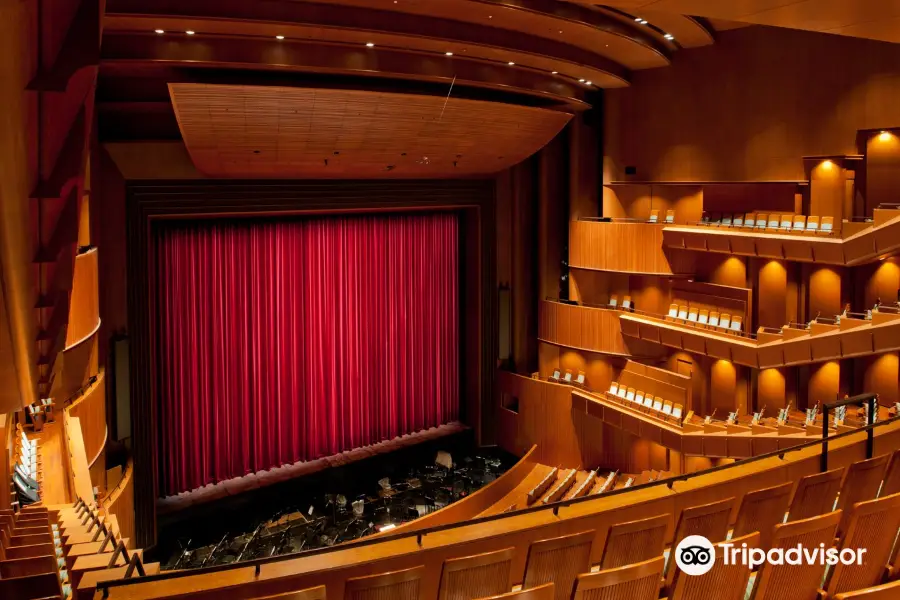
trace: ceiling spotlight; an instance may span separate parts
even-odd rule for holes
[[[640,17],[636,17],[635,20],[637,22],[641,22],[642,19]]]
[[[881,131],[878,137],[880,141],[885,142],[891,139],[891,135],[892,134],[887,131]]]
[[[641,19],[639,24],[646,25],[648,24],[648,21],[644,19]]]
[[[551,74],[555,75],[559,73],[557,71],[553,71],[552,70]]]
[[[492,15],[490,15],[489,14],[488,19],[492,19]]]
[[[670,40],[674,40],[674,36],[672,34],[666,33],[664,36],[665,39]]]
[[[160,34],[164,34],[165,32],[165,31],[161,29],[157,29],[156,28],[155,33]]]
[[[445,55],[448,56],[453,56],[453,52],[447,51],[449,52],[445,52]]]
[[[281,35],[277,35],[275,36],[277,40],[284,40],[285,38],[285,36]]]
[[[370,48],[375,46],[375,44],[371,42],[368,42],[367,44],[366,42],[366,46]]]
[[[579,80],[580,83],[584,83],[585,81],[586,80],[582,78],[580,79]]]
[[[187,30],[185,33],[188,35],[194,35],[195,33],[195,31],[191,30]]]
[[[511,61],[509,62],[508,63],[509,66],[514,66],[515,64],[516,63]]]
[[[592,82],[589,80],[585,82],[585,85],[589,86],[592,85]]]

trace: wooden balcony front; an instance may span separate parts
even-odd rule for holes
[[[569,243],[569,266],[573,268],[625,273],[666,275],[693,274],[693,257],[682,249],[665,248],[663,234],[665,224],[636,221],[619,221],[579,220],[570,222]]]
[[[839,326],[813,323],[807,328],[784,327],[780,330],[760,331],[756,337],[742,336],[647,314],[623,313],[619,315],[623,335],[756,368],[799,365],[881,353],[900,349],[900,314],[891,312],[875,312],[870,320],[843,318]]]
[[[847,223],[841,232],[830,235],[762,230],[696,225],[674,225],[664,227],[662,234],[664,246],[672,250],[684,250],[710,252],[823,264],[850,266],[870,262],[900,250],[900,210],[888,210],[876,209],[873,222],[865,224]]]
[[[550,300],[539,302],[538,339],[543,342],[585,351],[622,356],[660,356],[663,352],[662,348],[634,339],[623,337],[619,317],[620,311],[608,308],[569,304]]]

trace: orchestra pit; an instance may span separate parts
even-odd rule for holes
[[[880,0],[0,0],[0,600],[900,600],[900,8]]]

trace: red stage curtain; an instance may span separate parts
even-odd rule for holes
[[[160,492],[169,495],[251,472],[337,453],[459,419],[458,217],[453,213],[302,218],[278,220],[173,222],[157,224],[156,235]]]

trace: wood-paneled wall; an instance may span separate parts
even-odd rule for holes
[[[129,460],[121,479],[115,487],[102,502],[103,508],[108,512],[114,515],[119,526],[120,535],[129,539],[129,547],[134,548],[135,544],[134,482],[134,464]]]
[[[687,223],[696,222],[701,219],[704,208],[704,190],[702,186],[676,185],[629,184],[625,185],[603,186],[603,216],[613,218],[628,218],[648,220],[654,210],[658,211],[658,220],[663,221],[668,210],[673,210],[675,223]]]
[[[691,273],[693,269],[693,256],[686,251],[663,248],[663,224],[580,221],[571,221],[569,236],[569,263],[571,267],[639,274],[656,274]]]
[[[100,323],[99,309],[98,274],[98,251],[94,249],[84,253],[77,255],[75,259],[73,282],[69,311],[69,319],[66,334],[66,344],[67,348],[77,343],[95,331]]]
[[[75,399],[65,410],[71,415],[79,418],[88,464],[93,465],[100,455],[104,447],[107,437],[106,408],[106,390],[105,373],[102,369],[97,376],[96,381],[84,390],[81,396]]]
[[[542,341],[578,349],[622,355],[631,354],[623,338],[618,316],[619,312],[614,310],[566,304],[550,301],[541,301],[539,305],[539,314],[538,337]]]
[[[715,46],[690,50],[667,68],[634,72],[631,87],[606,92],[605,182],[623,180],[625,166],[636,166],[636,177],[644,181],[731,181],[798,180],[805,178],[802,157],[857,153],[857,130],[895,127],[900,121],[900,76],[900,47],[874,41],[770,27],[754,27],[718,32]]]

